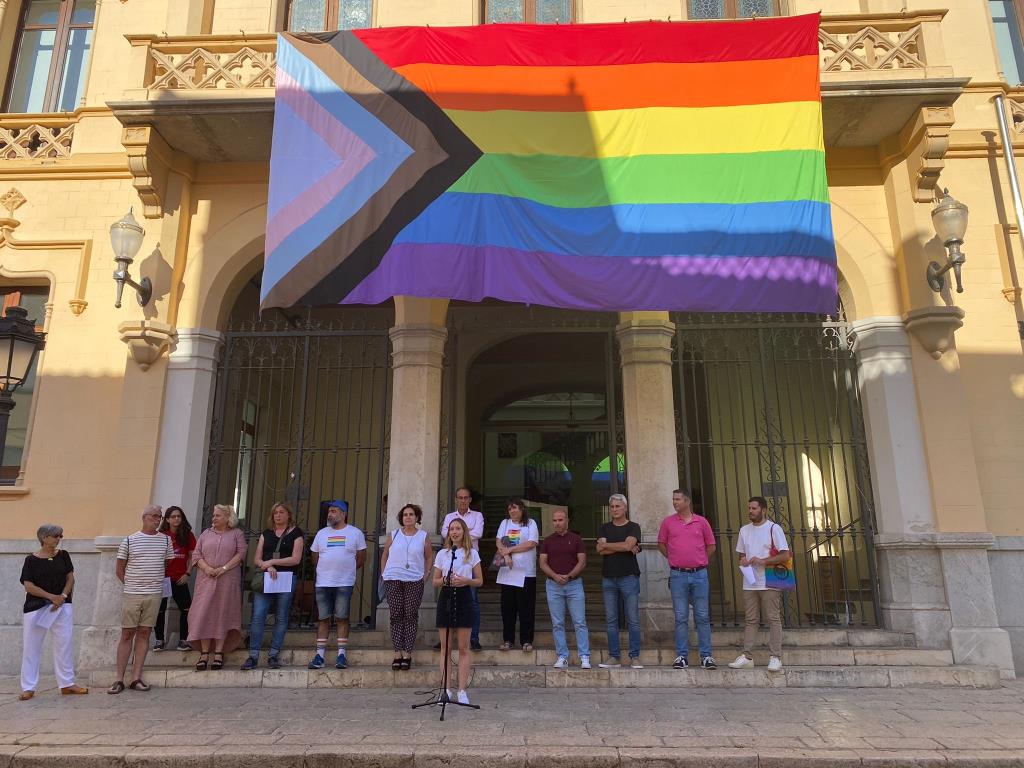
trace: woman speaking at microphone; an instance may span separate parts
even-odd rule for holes
[[[466,690],[471,672],[470,636],[473,619],[473,609],[470,587],[480,587],[484,583],[479,553],[473,549],[469,529],[463,520],[456,518],[451,522],[443,549],[437,553],[434,563],[433,585],[441,588],[437,601],[436,625],[439,631],[441,649],[440,667],[443,680],[449,659],[444,649],[450,650],[448,632],[453,629],[457,630],[459,656],[458,703],[470,704]],[[450,700],[455,698],[450,688],[446,692]]]

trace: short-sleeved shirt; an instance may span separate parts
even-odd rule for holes
[[[559,575],[567,575],[575,568],[578,562],[578,555],[585,552],[583,541],[578,534],[569,531],[562,535],[556,533],[546,537],[540,547],[540,554],[547,556],[548,567],[555,573]]]
[[[748,557],[766,558],[770,556],[770,552],[773,542],[775,547],[779,552],[788,550],[789,548],[783,529],[777,524],[769,520],[759,526],[749,523],[743,526],[740,530],[735,552]],[[755,584],[750,586],[743,579],[743,589],[749,591],[757,591],[766,590],[765,566],[754,566]]]
[[[181,546],[178,542],[177,537],[166,530],[164,534],[170,538],[174,552],[174,558],[166,562],[165,576],[170,578],[175,582],[187,573],[189,566],[191,553],[196,549],[196,539],[190,530],[188,536],[188,540],[186,546]]]
[[[477,550],[479,546],[479,541],[482,537],[484,532],[484,518],[481,512],[470,509],[465,515],[461,515],[457,510],[451,512],[446,515],[441,526],[440,533],[443,539],[448,535],[448,529],[452,521],[457,518],[462,520],[467,524],[472,541],[472,547]]]
[[[170,538],[162,533],[147,534],[140,530],[122,540],[117,551],[116,559],[126,561],[124,584],[124,593],[139,595],[162,595],[166,561],[174,559],[174,551]]]
[[[529,520],[525,525],[513,522],[507,518],[499,525],[497,536],[499,540],[504,537],[508,537],[510,545],[514,547],[529,541],[539,542],[539,532],[535,521]],[[524,569],[527,578],[536,577],[537,550],[534,548],[524,552],[512,553],[512,559],[514,567]]]
[[[462,547],[456,547],[454,565],[451,569],[453,574],[472,580],[474,567],[481,562],[478,551],[473,549],[467,557]],[[449,568],[452,564],[452,550],[442,549],[435,555],[434,567],[440,571],[443,576],[448,576]]]
[[[710,523],[701,515],[693,514],[689,522],[685,522],[675,513],[663,520],[659,530],[658,543],[666,545],[669,565],[676,568],[695,568],[708,566],[707,547],[716,544]]]
[[[61,549],[52,558],[41,558],[31,554],[26,557],[20,577],[21,583],[30,582],[40,589],[55,595],[61,595],[67,582],[67,577],[74,569],[69,553]],[[26,594],[23,612],[28,613],[50,605],[49,601],[44,598]],[[72,603],[70,594],[65,603]]]
[[[316,570],[316,587],[343,587],[354,586],[357,578],[357,553],[367,549],[364,533],[354,525],[346,525],[342,528],[336,529],[329,526],[322,529],[316,534],[310,550],[319,554]]]
[[[631,575],[639,575],[640,571],[636,554],[632,552],[617,552],[602,556],[602,576],[606,578],[618,578]],[[613,522],[606,522],[599,527],[598,538],[603,538],[609,543],[623,543],[631,535],[640,544],[642,534],[640,526],[636,522],[628,521],[623,525],[617,525]]]
[[[281,546],[278,558],[274,558],[273,554],[278,542],[278,537],[273,529],[265,529],[262,533],[264,544],[262,556],[263,561],[274,559],[291,557],[293,551],[295,540],[304,538],[304,533],[300,527],[296,526],[286,531],[281,538]],[[289,572],[295,572],[299,569],[299,565],[291,566],[274,566],[276,571]]]

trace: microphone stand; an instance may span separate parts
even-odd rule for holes
[[[445,636],[445,643],[442,651],[444,660],[440,692],[437,699],[419,704],[411,705],[411,709],[441,705],[440,722],[445,720],[445,709],[448,704],[474,709],[480,709],[479,705],[465,704],[455,700],[451,700],[448,695],[448,678],[450,663],[450,642],[453,631],[458,631],[453,627],[448,627]],[[456,588],[451,585],[456,550],[456,546],[453,544],[450,551],[451,556],[447,575],[443,578],[443,585],[448,585],[448,607],[447,611],[448,623],[452,623],[456,615]]]

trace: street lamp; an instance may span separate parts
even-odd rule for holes
[[[142,244],[145,232],[134,218],[132,209],[127,214],[110,226],[110,239],[118,268],[113,274],[117,289],[115,308],[120,308],[123,289],[126,284],[136,289],[139,306],[146,306],[152,295],[152,283],[148,277],[143,277],[140,283],[135,282],[127,272]]]
[[[27,319],[27,310],[19,306],[9,306],[4,317],[0,319],[0,466],[5,452],[8,425],[11,412],[15,405],[13,394],[24,383],[32,369],[33,364],[38,353],[45,345],[45,334],[36,332],[34,322]]]
[[[934,292],[940,292],[944,286],[944,273],[953,269],[957,292],[962,294],[961,269],[966,257],[961,249],[968,222],[968,207],[951,196],[946,188],[943,197],[931,213],[934,228],[945,248],[949,251],[946,263],[940,266],[936,261],[929,262],[926,272],[928,284]]]

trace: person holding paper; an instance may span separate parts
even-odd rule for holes
[[[614,494],[609,497],[610,521],[600,525],[596,546],[597,553],[602,556],[602,588],[606,617],[606,627],[609,649],[607,660],[599,664],[599,668],[617,668],[621,666],[619,626],[619,601],[623,603],[629,638],[629,656],[631,669],[640,669],[641,636],[639,612],[640,584],[640,569],[637,559],[642,535],[640,526],[628,518],[628,501],[623,494]]]
[[[329,503],[327,514],[327,525],[319,531],[314,538],[310,550],[316,574],[315,595],[318,612],[318,624],[315,655],[308,665],[309,669],[323,669],[332,615],[336,619],[337,633],[337,654],[335,668],[347,669],[347,642],[350,628],[349,609],[358,571],[365,564],[367,547],[364,533],[357,527],[347,523],[349,507],[347,501],[336,499]]]
[[[443,549],[435,557],[433,572],[433,585],[441,588],[437,598],[436,621],[441,647],[451,649],[448,638],[450,632],[455,629],[459,653],[457,702],[464,704],[470,703],[466,690],[468,686],[472,670],[472,657],[470,651],[470,638],[474,615],[470,589],[483,585],[483,575],[478,550],[472,547],[470,528],[462,518],[455,518],[450,522]],[[443,679],[448,657],[443,651],[440,655],[441,674]],[[446,691],[449,700],[455,699],[450,689]]]
[[[192,599],[189,587],[189,572],[191,568],[191,553],[195,550],[197,542],[190,524],[181,508],[177,506],[171,506],[165,512],[164,518],[159,530],[171,539],[174,550],[174,558],[166,563],[165,576],[165,587],[169,581],[171,594],[179,612],[179,636],[177,651],[192,651],[187,642],[188,634],[188,615]],[[164,646],[165,613],[169,604],[168,596],[164,595],[160,605],[155,631],[156,640],[153,651],[162,651]]]
[[[536,522],[529,518],[524,501],[520,498],[510,498],[506,504],[507,517],[500,525],[496,537],[497,551],[511,566],[506,565],[499,570],[497,580],[501,587],[501,610],[503,630],[503,641],[500,650],[509,651],[514,643],[517,617],[520,625],[520,642],[523,652],[533,651],[536,595],[536,564],[539,533]]]
[[[76,684],[74,670],[72,596],[75,579],[73,565],[69,554],[59,548],[64,529],[54,524],[44,524],[37,529],[37,538],[42,548],[26,557],[20,578],[26,594],[23,610],[23,646],[20,702],[33,698],[38,681],[42,648],[47,632],[51,633],[55,674],[62,695],[88,694],[88,688]]]
[[[201,653],[195,667],[197,671],[218,670],[223,667],[224,655],[238,647],[241,640],[241,566],[246,557],[247,545],[243,532],[237,528],[238,518],[232,506],[218,504],[213,507],[211,526],[200,535],[192,558],[197,572],[194,597],[190,611],[190,641],[199,645]],[[212,649],[213,655],[212,663],[209,658]]]
[[[769,624],[769,646],[770,656],[767,668],[770,673],[782,672],[781,652],[782,646],[781,595],[779,590],[766,588],[765,567],[786,562],[790,556],[788,543],[782,528],[767,517],[767,500],[761,496],[752,496],[748,502],[748,517],[750,522],[740,529],[736,547],[741,568],[748,567],[753,569],[753,583],[745,577],[743,585],[745,620],[743,652],[727,666],[737,669],[754,667],[752,652],[761,620]],[[773,548],[778,552],[774,555],[770,554]]]
[[[289,623],[290,611],[297,580],[296,575],[302,559],[304,543],[304,533],[294,522],[294,514],[288,505],[278,501],[272,507],[267,520],[267,527],[260,536],[257,544],[254,564],[264,575],[262,591],[253,591],[253,609],[249,640],[249,656],[242,665],[241,670],[252,670],[258,666],[267,616],[273,602],[275,609],[275,625],[267,662],[269,669],[280,669],[279,653],[283,646]]]
[[[395,654],[392,664],[392,670],[408,671],[412,664],[412,652],[418,630],[419,611],[433,556],[433,551],[428,535],[419,525],[422,521],[422,510],[419,505],[407,503],[399,511],[397,516],[400,528],[393,530],[387,538],[381,561],[382,578],[390,615],[390,632]]]

